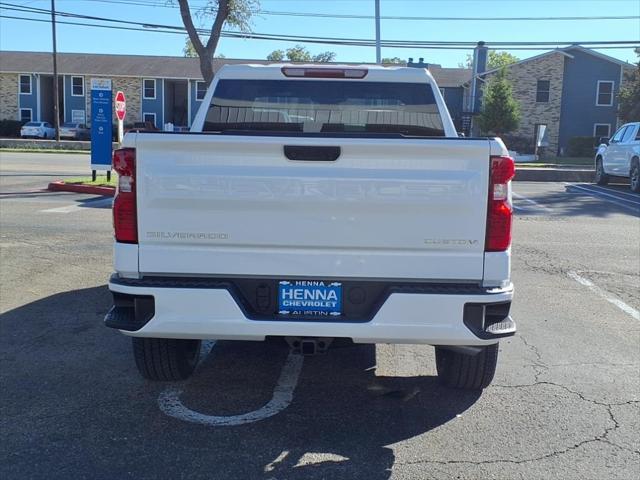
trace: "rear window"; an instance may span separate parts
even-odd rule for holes
[[[34,127],[39,127],[41,125],[40,122],[29,122],[25,124],[25,126]]]
[[[324,134],[348,133],[355,134],[398,134],[412,136],[444,136],[443,125],[430,84],[421,83],[408,83],[296,80],[219,80],[203,127],[204,131],[292,132]]]

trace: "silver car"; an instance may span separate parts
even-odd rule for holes
[[[48,122],[37,122],[33,121],[27,123],[21,127],[20,134],[22,138],[35,138],[50,139],[55,137],[55,130],[52,125]]]
[[[85,140],[90,138],[90,134],[88,129],[85,124],[67,122],[63,124],[60,128],[60,138],[74,139],[77,140]]]

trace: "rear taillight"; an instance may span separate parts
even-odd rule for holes
[[[490,252],[504,251],[508,249],[511,243],[512,208],[509,197],[509,185],[511,180],[515,174],[515,161],[510,157],[495,156],[490,158],[490,176],[485,251]]]
[[[113,205],[113,221],[116,241],[124,243],[138,243],[137,228],[136,182],[135,165],[135,149],[131,148],[123,148],[114,151],[113,158],[113,169],[118,173],[118,185],[116,194]]]

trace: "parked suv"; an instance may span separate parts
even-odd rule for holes
[[[631,190],[640,194],[640,122],[633,123],[628,123],[619,128],[613,136],[609,139],[606,138],[602,139],[602,143],[598,148],[595,159],[595,182],[599,185],[607,185],[611,176],[629,178]]]

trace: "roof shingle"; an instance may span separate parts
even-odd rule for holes
[[[58,74],[68,74],[123,77],[144,77],[190,79],[202,79],[198,58],[165,56],[127,55],[72,53],[58,53]],[[0,72],[49,74],[53,72],[52,57],[51,53],[40,52],[0,51]],[[471,70],[460,68],[443,68],[438,65],[431,65],[429,69],[440,87],[460,87],[471,78]],[[262,64],[273,63],[266,60],[230,59],[214,59],[214,70],[225,64],[253,63]]]

